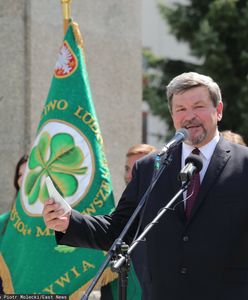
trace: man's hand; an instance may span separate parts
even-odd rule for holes
[[[44,219],[44,221],[47,227],[56,231],[66,232],[67,229],[69,225],[70,215],[70,213],[67,214],[63,216],[64,210],[59,208],[60,206],[59,204],[55,202],[51,197],[50,199],[46,200],[44,206],[42,214]]]

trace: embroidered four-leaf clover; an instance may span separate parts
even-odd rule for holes
[[[42,179],[49,175],[55,186],[62,196],[67,197],[72,196],[77,191],[78,183],[76,175],[82,175],[86,173],[88,169],[87,167],[83,166],[84,158],[84,154],[80,147],[76,146],[73,137],[67,133],[59,133],[51,137],[48,132],[43,132],[41,135],[37,145],[32,150],[30,156],[28,165],[29,169],[29,172],[26,178],[24,187],[25,189],[25,193],[28,199],[28,203],[31,205],[38,201],[44,202],[49,197],[46,185]]]

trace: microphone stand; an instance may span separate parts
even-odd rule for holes
[[[166,166],[170,164],[172,157],[171,152],[167,152],[164,160],[161,166],[161,158],[160,154],[157,155],[155,160],[154,171],[151,183],[143,196],[140,201],[138,205],[119,236],[114,242],[111,247],[104,261],[96,275],[80,300],[88,300],[90,294],[97,283],[103,272],[109,263],[112,258],[119,259],[117,263],[113,262],[113,270],[119,274],[119,300],[126,300],[127,293],[128,273],[129,268],[130,264],[130,259],[128,247],[123,241],[123,239],[126,235],[129,229],[145,204],[148,198],[156,183],[160,177]],[[120,259],[121,259],[121,263],[118,263]]]
[[[188,185],[191,179],[195,173],[200,171],[202,167],[202,162],[194,155],[190,155],[192,156],[188,158],[189,162],[187,163],[193,163],[195,170],[192,171],[192,167],[190,168],[186,168],[184,167],[179,174],[179,176],[182,182],[182,186],[181,188],[172,199],[168,202],[166,206],[161,208],[158,213],[156,217],[147,225],[143,231],[132,243],[128,250],[127,250],[125,255],[121,255],[118,260],[114,263],[113,268],[113,270],[119,270],[123,266],[127,259],[138,244],[139,242],[144,241],[144,239],[148,232],[152,229],[154,225],[159,223],[159,221],[165,213],[166,211],[175,209],[175,205],[174,207],[172,206],[174,203],[179,197],[188,187]]]
[[[176,194],[168,203],[165,207],[161,208],[159,212],[155,218],[149,223],[141,234],[133,241],[126,254],[126,255],[130,256],[131,253],[135,248],[138,244],[139,242],[144,241],[144,239],[147,234],[152,228],[155,224],[157,224],[160,219],[165,213],[168,210],[173,210],[172,204],[173,206],[173,204],[178,198],[187,188],[189,181],[188,179],[187,181],[183,183],[182,187]],[[125,262],[126,259],[125,256],[121,256],[115,263],[113,266],[113,269],[117,269],[122,267],[122,266]]]

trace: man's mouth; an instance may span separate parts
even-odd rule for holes
[[[184,127],[187,129],[193,129],[201,127],[201,125],[189,125]]]

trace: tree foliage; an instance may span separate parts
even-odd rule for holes
[[[197,65],[182,61],[154,58],[151,53],[144,52],[144,56],[147,62],[148,66],[144,81],[144,98],[149,104],[154,114],[158,115],[168,123],[169,117],[169,113],[165,101],[165,85],[175,76],[183,72],[194,71],[211,76],[220,86],[222,91],[224,106],[224,116],[220,126],[221,131],[228,129],[243,135],[244,139],[248,142],[248,30],[248,1],[242,0],[192,0],[184,4],[177,3],[172,6],[159,5],[160,11],[162,15],[169,25],[172,33],[178,40],[188,43],[192,55],[199,59],[199,64]],[[169,123],[170,128],[173,126]]]

